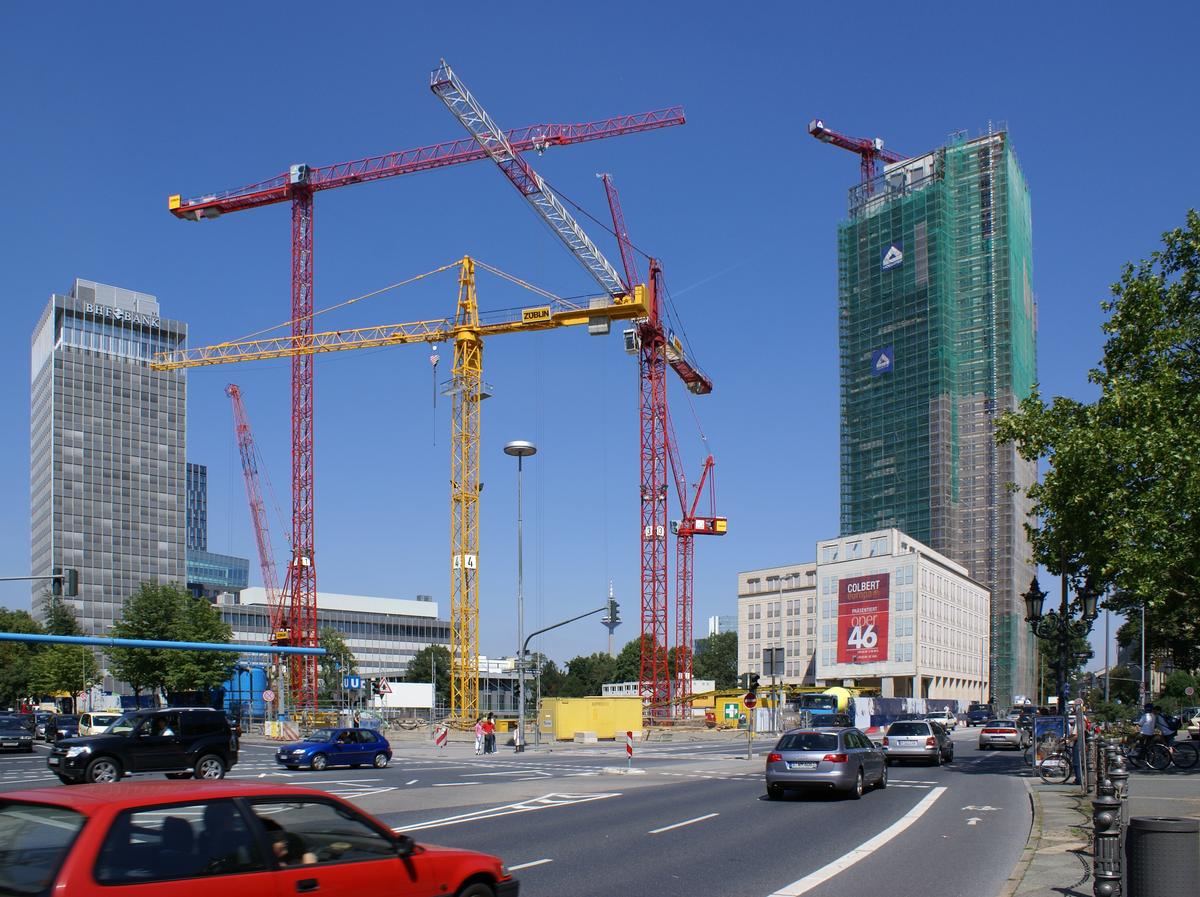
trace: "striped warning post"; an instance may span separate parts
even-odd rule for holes
[[[440,748],[444,748],[447,742],[448,734],[448,729],[444,726],[440,726],[435,730],[434,737],[436,747]]]

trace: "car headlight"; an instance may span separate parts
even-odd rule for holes
[[[86,745],[80,746],[72,746],[68,748],[66,755],[67,759],[85,755],[91,752],[91,747]]]
[[[305,753],[305,749],[295,749],[292,753],[295,755],[302,755]]]

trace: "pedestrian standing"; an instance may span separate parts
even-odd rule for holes
[[[474,753],[478,755],[482,753],[484,745],[484,737],[483,718],[478,716],[474,725],[475,743]]]
[[[495,753],[495,720],[494,713],[489,712],[482,725],[484,740],[484,754]]]

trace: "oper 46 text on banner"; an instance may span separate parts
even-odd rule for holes
[[[842,579],[839,584],[837,663],[869,663],[886,661],[888,657],[888,624],[890,600],[890,575],[885,573]]]

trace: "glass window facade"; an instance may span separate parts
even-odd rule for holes
[[[161,318],[153,296],[78,279],[69,295],[52,295],[33,334],[31,358],[31,571],[47,575],[54,565],[78,569],[81,594],[72,603],[85,633],[105,634],[126,600],[142,582],[183,583],[185,575],[184,518],[185,484],[186,380],[184,372],[155,372],[147,365],[151,352],[182,347],[186,341],[186,323]],[[39,613],[44,583],[33,586],[34,611]]]

